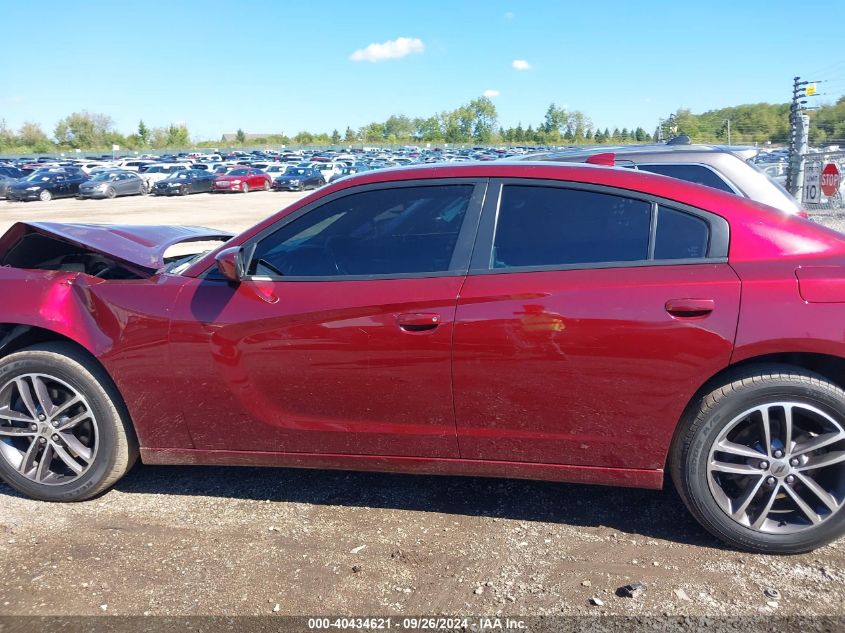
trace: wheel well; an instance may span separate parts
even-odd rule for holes
[[[70,344],[91,358],[96,359],[90,352],[76,341],[54,331],[35,326],[9,323],[0,323],[0,358],[36,344],[48,342],[62,342]]]
[[[677,424],[669,450],[664,461],[668,461],[672,453],[672,449],[683,428],[684,422],[690,415],[694,415],[702,398],[715,389],[730,382],[737,373],[746,372],[756,366],[762,366],[775,364],[786,365],[816,373],[841,388],[845,390],[845,358],[822,354],[796,352],[763,355],[749,358],[728,366],[706,381],[695,393],[686,406]]]

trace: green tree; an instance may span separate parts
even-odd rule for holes
[[[357,142],[358,138],[356,133],[351,127],[347,126],[344,137],[344,142],[348,144],[352,144]]]
[[[331,144],[334,145],[338,145],[341,141],[341,137],[339,131],[336,129],[334,129],[331,135]]]
[[[294,136],[292,140],[295,144],[300,145],[309,145],[314,144],[315,137],[312,133],[305,131],[301,131]]]
[[[43,146],[48,143],[48,139],[46,135],[38,124],[33,122],[28,121],[23,123],[18,132],[18,140],[21,145],[32,147],[39,146]]]
[[[138,141],[141,146],[145,146],[149,144],[150,134],[150,130],[145,124],[143,120],[140,120],[138,125],[137,134]]]
[[[239,144],[244,144],[246,140],[246,136],[243,130],[239,128],[236,133],[236,139]]]
[[[97,148],[109,145],[107,135],[115,133],[111,116],[84,111],[72,113],[58,122],[54,130],[54,135],[57,143],[65,147],[82,148]]]
[[[178,147],[182,148],[188,146],[190,142],[188,128],[184,125],[179,125],[171,124],[168,128],[165,143],[167,147]]]

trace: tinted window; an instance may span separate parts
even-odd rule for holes
[[[658,213],[657,231],[654,255],[655,259],[677,259],[700,258],[706,257],[709,238],[709,227],[705,221],[697,217],[660,205]]]
[[[404,273],[427,273],[448,271],[459,233],[473,190],[472,185],[447,185],[386,189],[352,194],[327,203],[288,224],[258,244],[250,265],[250,274],[280,276],[378,275]]]
[[[682,164],[669,164],[647,165],[638,165],[638,169],[675,178],[686,181],[707,186],[730,193],[736,193],[723,179],[710,169],[702,165]]]
[[[493,268],[635,261],[648,259],[651,207],[647,202],[614,195],[570,189],[529,186],[504,186],[494,242]]]

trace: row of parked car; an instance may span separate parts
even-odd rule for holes
[[[415,151],[411,148],[400,152],[374,150],[351,153],[324,152],[320,153],[240,152],[225,155],[196,153],[176,155],[126,157],[119,159],[91,156],[81,160],[66,160],[22,158],[0,162],[0,196],[12,200],[49,200],[60,197],[109,198],[130,195],[185,195],[204,192],[218,193],[229,192],[247,193],[256,190],[300,191],[314,189],[339,178],[364,171],[421,162],[479,160],[480,151],[472,152]]]
[[[591,162],[647,171],[701,184],[753,199],[792,214],[803,212],[796,200],[786,192],[776,178],[760,169],[757,165],[773,159],[754,148],[693,145],[681,137],[667,144],[555,148],[497,148],[472,148],[456,150],[407,148],[390,151],[367,149],[345,152],[329,151],[316,153],[264,151],[240,152],[223,155],[218,153],[131,157],[108,161],[101,157],[88,157],[81,161],[56,161],[21,159],[0,166],[0,179],[7,172],[16,172],[0,181],[0,194],[11,200],[44,200],[65,196],[108,198],[126,195],[187,195],[195,193],[246,193],[257,190],[296,191],[314,189],[339,178],[369,170],[420,163],[478,161],[500,159],[569,162]]]

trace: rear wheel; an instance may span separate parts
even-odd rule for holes
[[[107,489],[129,470],[137,457],[137,443],[122,402],[112,381],[97,363],[70,345],[58,343],[35,346],[0,359],[0,476],[13,488],[33,498],[50,501],[73,501],[87,499]]]
[[[767,366],[744,371],[708,394],[679,430],[671,454],[671,472],[675,485],[688,508],[704,527],[719,538],[739,548],[766,553],[798,553],[812,550],[845,534],[845,403],[845,391],[822,377],[790,366]]]

